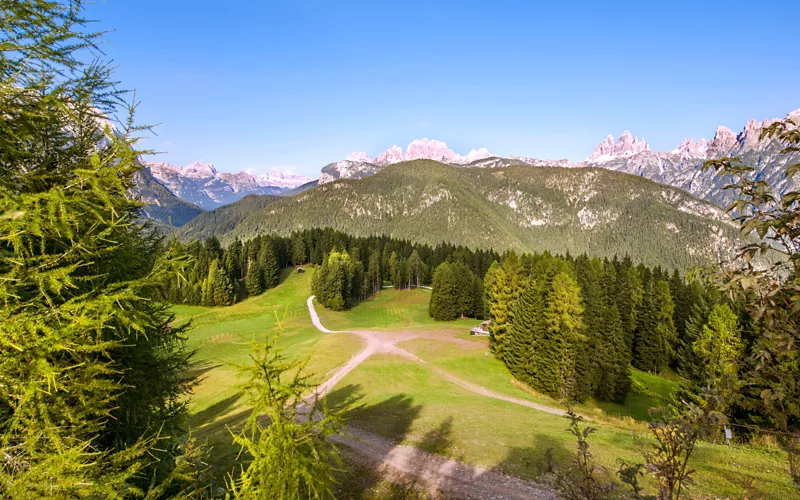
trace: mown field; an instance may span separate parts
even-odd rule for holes
[[[443,378],[434,368],[501,394],[554,406],[558,403],[514,382],[502,363],[490,356],[486,338],[469,338],[468,330],[476,320],[436,323],[427,316],[428,290],[399,291],[385,290],[349,311],[335,312],[316,307],[324,326],[332,330],[361,330],[426,331],[426,336],[398,344],[427,362],[423,364],[389,354],[374,355],[349,373],[329,396],[332,403],[359,398],[351,420],[354,425],[407,444],[413,444],[432,452],[524,477],[539,478],[546,471],[546,451],[552,448],[557,460],[564,463],[575,450],[574,439],[566,431],[567,419],[518,405],[477,395]],[[231,364],[247,361],[248,339],[275,332],[274,312],[286,313],[286,325],[281,342],[289,356],[301,357],[313,352],[310,367],[321,376],[343,363],[360,348],[361,340],[346,333],[324,335],[315,330],[306,311],[311,274],[286,274],[282,284],[262,295],[228,308],[175,307],[181,318],[194,318],[190,345],[197,350],[197,369],[202,378],[193,401],[193,424],[201,435],[208,435],[221,446],[219,464],[228,464],[233,450],[225,447],[226,428],[244,413],[238,401],[235,371]],[[698,470],[690,496],[701,498],[742,498],[746,494],[742,486],[748,477],[766,498],[790,497],[797,493],[790,481],[785,454],[775,449],[736,444],[730,447],[705,443],[700,445],[691,465]],[[625,405],[588,402],[576,408],[600,429],[590,440],[597,461],[611,470],[604,474],[611,479],[618,458],[641,461],[633,435],[646,436],[647,408],[664,403],[676,385],[674,379],[633,371],[641,394],[630,393]],[[370,482],[371,495],[357,490],[359,482],[351,475],[345,477],[344,496],[385,496],[392,488]],[[446,337],[458,337],[470,342],[449,343]]]

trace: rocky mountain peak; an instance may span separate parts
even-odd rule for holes
[[[615,142],[613,135],[608,135],[592,152],[586,160],[587,162],[596,163],[601,163],[622,157],[632,156],[645,151],[650,151],[648,143],[643,140],[633,136],[630,132],[626,130],[619,137]]]
[[[691,138],[686,139],[674,150],[671,153],[689,157],[704,157],[707,155],[710,143],[705,139],[701,139],[697,141]]]

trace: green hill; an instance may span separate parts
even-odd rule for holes
[[[322,185],[292,197],[279,200],[258,211],[231,210],[231,219],[211,230],[194,229],[203,223],[199,219],[180,231],[184,238],[215,234],[225,242],[265,233],[287,234],[294,230],[317,227],[330,227],[358,236],[384,234],[430,244],[447,241],[472,247],[503,250],[587,253],[600,256],[629,255],[647,264],[681,268],[717,260],[721,254],[728,256],[736,242],[737,232],[720,209],[681,190],[630,175],[602,169],[518,166],[489,169],[454,167],[428,160],[418,160],[390,166],[373,176],[358,180],[348,179]]]
[[[181,237],[188,240],[205,239],[211,236],[225,234],[233,230],[237,224],[246,218],[249,214],[254,213],[281,199],[281,196],[267,195],[248,195],[234,203],[220,207],[210,211],[204,212],[182,227],[180,231]]]

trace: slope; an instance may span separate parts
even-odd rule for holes
[[[273,195],[248,195],[237,202],[204,212],[182,227],[180,231],[181,237],[188,240],[205,239],[214,235],[226,233],[234,229],[236,225],[250,214],[256,212],[281,199],[281,197]]]
[[[142,210],[143,216],[154,220],[167,226],[180,227],[204,212],[200,207],[182,200],[176,196],[167,188],[157,181],[147,169],[144,168],[134,175],[135,184],[131,194],[144,203]]]
[[[515,167],[488,169],[463,169],[428,160],[418,160],[385,167],[379,174],[359,180],[347,179],[323,185],[291,198],[283,199],[245,217],[232,230],[213,232],[225,242],[270,232],[287,234],[300,228],[330,227],[356,235],[384,234],[430,244],[446,241],[467,246],[502,250],[586,253],[603,257],[628,254],[647,264],[681,268],[716,260],[722,254],[728,256],[736,242],[736,231],[721,210],[680,190],[630,175],[595,168]]]

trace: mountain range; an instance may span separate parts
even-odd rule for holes
[[[538,159],[518,156],[503,157],[492,155],[485,149],[474,149],[464,156],[458,155],[443,142],[426,139],[412,141],[405,150],[393,145],[373,160],[364,152],[354,152],[341,161],[331,163],[322,168],[318,183],[324,184],[345,178],[363,178],[374,174],[394,163],[425,158],[453,165],[488,168],[512,166],[530,166],[597,167],[632,174],[685,190],[698,197],[725,206],[734,194],[723,189],[729,180],[718,176],[712,171],[702,169],[703,164],[708,160],[729,156],[739,157],[743,162],[754,167],[758,177],[769,181],[779,189],[781,193],[800,187],[798,180],[790,183],[780,174],[793,158],[779,153],[782,147],[776,140],[760,139],[761,131],[777,120],[749,121],[739,134],[724,126],[718,127],[712,140],[687,138],[673,150],[666,152],[652,152],[648,143],[626,131],[616,139],[610,134],[582,161]],[[786,117],[800,125],[800,109],[789,113]]]
[[[272,171],[265,175],[256,175],[246,172],[232,173],[220,172],[212,165],[198,162],[182,167],[163,162],[152,162],[145,165],[154,178],[182,200],[192,203],[204,209],[209,210],[232,203],[250,194],[276,195],[309,182],[311,178],[289,171]]]
[[[681,190],[634,176],[599,168],[583,168],[514,166],[488,169],[459,167],[428,160],[413,160],[389,165],[374,175],[361,179],[346,179],[324,184],[289,198],[256,200],[248,198],[202,215],[179,229],[178,236],[186,241],[216,235],[224,243],[268,233],[287,235],[298,229],[329,227],[359,236],[380,234],[430,244],[446,241],[474,248],[493,248],[499,250],[569,252],[609,257],[628,254],[647,264],[678,268],[707,263],[730,255],[737,242],[737,230],[722,210]]]

